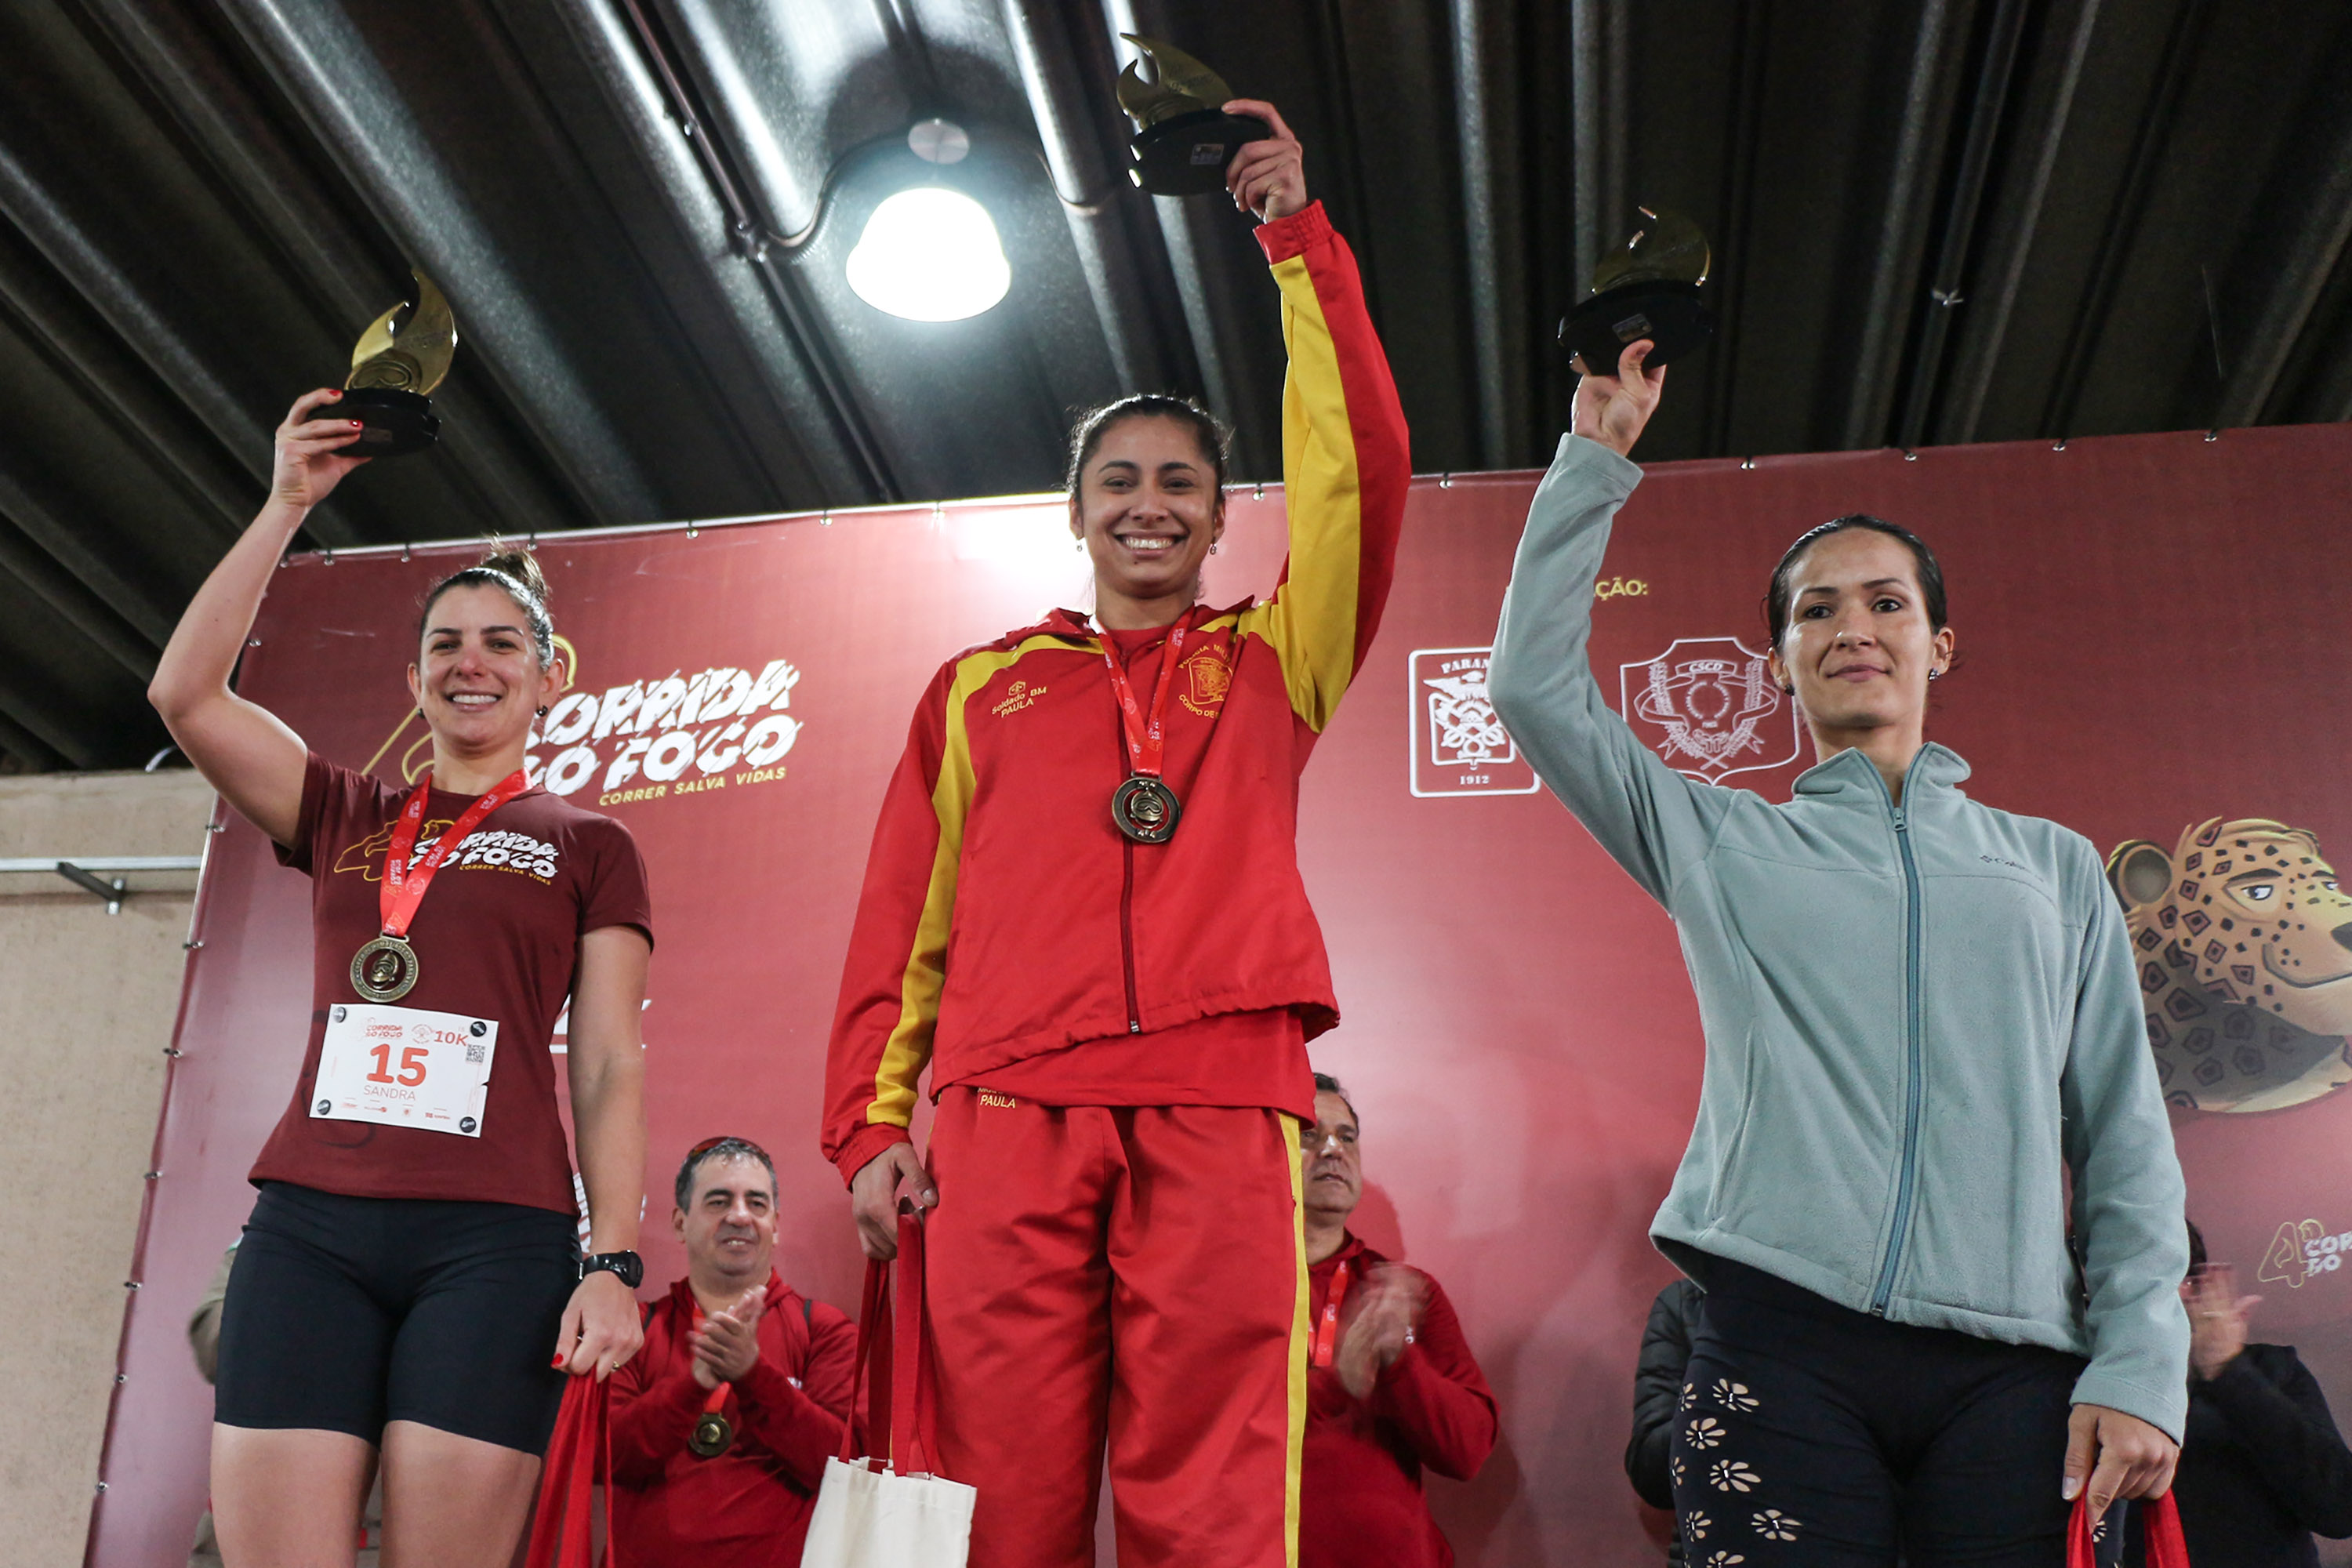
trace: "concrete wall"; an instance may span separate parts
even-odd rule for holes
[[[0,1556],[12,1563],[65,1564],[82,1561],[131,1259],[179,990],[194,878],[185,873],[131,877],[133,892],[114,917],[97,898],[51,876],[0,875],[0,1183],[11,1225],[10,1266],[0,1269],[0,1386],[7,1390],[8,1419],[0,1422]],[[0,777],[0,857],[200,854],[214,795],[194,773],[182,770],[157,773],[87,773]]]

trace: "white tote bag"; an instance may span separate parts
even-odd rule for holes
[[[933,1434],[933,1390],[925,1327],[923,1221],[902,1205],[899,1226],[897,1331],[892,1333],[888,1265],[869,1261],[853,1377],[851,1416],[839,1455],[829,1458],[802,1557],[802,1568],[966,1568],[976,1489],[927,1471],[936,1444]],[[873,1399],[868,1436],[880,1456],[855,1459],[857,1388],[876,1361],[888,1363],[887,1397]],[[876,1371],[876,1394],[883,1394],[883,1373]]]

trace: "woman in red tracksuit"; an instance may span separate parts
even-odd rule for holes
[[[1306,193],[1298,145],[1269,105],[1236,102],[1276,132],[1236,156],[1228,181],[1274,268],[1290,358],[1283,419],[1290,557],[1273,600],[1219,609],[1196,605],[1201,566],[1223,527],[1221,432],[1204,414],[1175,398],[1129,397],[1087,418],[1072,438],[1070,524],[1096,570],[1096,617],[1066,611],[950,660],[924,693],[876,833],[831,1043],[824,1150],[846,1177],[867,1252],[888,1257],[899,1184],[929,1205],[940,1473],[977,1487],[971,1568],[1089,1563],[1106,1442],[1123,1568],[1180,1563],[1279,1568],[1295,1562],[1300,1436],[1305,1418],[1306,1284],[1298,1206],[1299,1128],[1315,1108],[1305,1042],[1337,1020],[1328,964],[1295,859],[1298,775],[1372,638],[1388,588],[1410,471],[1406,427],[1349,250]],[[906,1131],[927,1062],[937,1111],[925,1169]]]

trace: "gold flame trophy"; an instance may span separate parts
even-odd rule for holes
[[[1646,224],[1596,265],[1588,295],[1570,309],[1559,326],[1559,345],[1581,360],[1588,374],[1614,375],[1623,347],[1646,337],[1654,343],[1644,366],[1656,367],[1697,351],[1712,335],[1715,316],[1700,292],[1711,268],[1707,239],[1695,222],[1674,212],[1640,207]]]
[[[347,450],[362,457],[395,457],[422,450],[436,442],[440,424],[427,395],[442,383],[451,364],[457,336],[451,308],[433,282],[423,272],[412,269],[413,291],[373,321],[355,344],[345,395],[335,409],[362,422],[362,435]]]
[[[1145,82],[1133,61],[1125,66],[1117,82],[1118,101],[1138,128],[1129,143],[1131,181],[1152,195],[1192,195],[1223,189],[1227,166],[1242,144],[1271,137],[1272,128],[1255,118],[1226,114],[1221,107],[1235,96],[1221,77],[1198,60],[1168,43],[1130,34],[1119,35],[1153,62],[1157,80]]]

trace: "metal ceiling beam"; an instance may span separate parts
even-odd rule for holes
[[[1603,6],[1607,0],[1571,0],[1569,12],[1573,271],[1571,300],[1580,296],[1590,285],[1602,247],[1602,82],[1606,75]]]
[[[288,272],[323,304],[337,340],[352,338],[388,304],[398,268],[386,265],[381,247],[352,233],[309,166],[287,144],[277,125],[226,84],[231,73],[208,37],[183,12],[134,0],[81,0],[177,123],[196,153],[227,186],[246,214],[285,261]],[[505,531],[550,533],[574,521],[571,507],[523,477],[527,466],[497,433],[502,422],[461,379],[446,383],[433,395],[444,424],[437,449]],[[335,533],[332,500],[305,527],[323,543],[342,546],[362,542],[348,529]]]
[[[1769,53],[1773,0],[1741,0],[1738,9],[1735,91],[1727,118],[1721,244],[1717,255],[1730,264],[1712,285],[1722,291],[1716,339],[1707,367],[1706,438],[1699,456],[1731,454],[1739,348],[1746,300],[1747,258],[1754,225],[1757,156],[1762,142],[1767,103],[1766,67]]]
[[[2000,218],[1977,274],[1983,281],[1968,290],[1969,319],[1937,422],[1937,439],[1949,444],[1975,441],[2037,233],[2042,211],[2073,112],[2100,12],[2101,0],[2079,0],[2064,57],[2034,133],[2032,162],[2022,182],[2014,187],[2014,208]]]
[[[78,725],[28,700],[10,683],[0,683],[0,743],[5,743],[11,732],[26,736],[77,769],[93,769],[102,765],[103,745],[85,726]]]
[[[1928,302],[1920,324],[1919,344],[1906,376],[1897,443],[1907,449],[1920,444],[1938,391],[1945,346],[1952,328],[1953,312],[1966,303],[1967,270],[1994,151],[2015,79],[2027,11],[2026,0],[1996,0],[1990,33],[1969,109],[1958,163],[1929,280]]]
[[[142,590],[132,585],[89,540],[89,531],[68,527],[12,475],[0,468],[0,515],[133,629],[145,645],[159,649],[169,637],[175,620]]]
[[[605,523],[650,519],[661,510],[655,488],[565,353],[560,335],[541,315],[528,280],[516,272],[474,210],[417,118],[350,18],[340,8],[296,0],[225,0],[222,6],[384,227],[448,295],[481,362],[581,492],[591,516]]]
[[[1132,184],[1108,166],[1103,133],[1070,43],[1070,19],[1048,0],[1003,0],[1003,19],[1055,188],[1059,197],[1122,392],[1160,390],[1181,383],[1172,354],[1164,351],[1161,315],[1144,283],[1145,268],[1126,223]]]
[[[677,139],[635,112],[631,126],[674,202],[687,233],[706,253],[706,264],[738,317],[762,344],[772,344],[772,367],[794,372],[793,406],[817,413],[846,458],[813,450],[819,461],[833,456],[841,492],[855,500],[897,500],[903,495],[887,455],[849,375],[837,363],[830,337],[794,268],[798,245],[816,232],[816,216],[798,236],[785,237],[789,219],[757,202],[744,188],[730,161],[745,155],[740,148],[730,148],[672,58],[663,36],[636,0],[619,0],[626,19],[628,49],[609,26],[592,52],[597,67],[616,72],[608,86],[624,86],[639,104],[659,104],[661,119],[677,126]],[[722,210],[717,229],[723,250],[749,261],[762,306],[742,299],[721,253],[705,242],[712,201]]]
[[[863,407],[837,365],[785,259],[776,255],[767,222],[752,210],[713,142],[713,134],[641,6],[628,0],[620,5],[562,5],[552,7],[638,161],[772,408],[766,424],[793,431],[814,484],[835,504],[896,498],[895,481]],[[752,458],[780,489],[784,480],[756,449]],[[743,437],[758,449],[766,444],[747,426]]]
[[[271,449],[270,432],[242,413],[236,399],[212,374],[204,358],[179,336],[163,316],[17,160],[0,145],[0,208],[62,277],[70,280],[84,299],[210,432],[258,489],[268,482],[268,468],[256,457]]]
[[[2151,189],[2168,153],[2172,132],[2197,53],[2210,0],[2182,0],[2175,14],[2127,165],[2103,226],[2098,252],[2073,318],[2073,326],[2042,411],[2039,434],[2061,439],[2070,434],[2083,388],[2133,251]]]
[[[1526,405],[1525,368],[1519,333],[1509,329],[1524,316],[1518,261],[1522,237],[1516,191],[1504,197],[1507,159],[1497,152],[1496,127],[1511,122],[1503,72],[1496,70],[1500,28],[1493,16],[1496,0],[1450,0],[1456,129],[1463,172],[1463,222],[1477,405],[1478,455],[1483,467],[1506,468],[1521,459],[1516,414]]]
[[[67,758],[0,710],[0,749],[16,757],[34,772],[59,771],[67,765]]]
[[[2262,290],[2260,309],[2228,371],[2216,426],[2243,426],[2260,423],[2273,399],[2291,358],[2352,237],[2352,113],[2342,104],[2340,78],[2332,70],[2326,75],[2335,124],[2325,131],[2326,144],[2308,165],[2311,172],[2289,202],[2268,204],[2265,211],[2301,214],[2283,248],[2259,247],[2255,253],[2270,276],[2252,285]]]
[[[145,640],[96,596],[16,529],[0,521],[0,569],[144,684],[153,679],[160,647]]]
[[[0,303],[110,423],[120,438],[173,477],[224,543],[236,539],[269,481],[267,468],[255,469],[249,453],[270,451],[270,431],[253,426],[203,361],[5,147],[0,147],[0,209],[38,254],[38,258],[0,241]],[[214,437],[210,443],[190,427],[192,419]]]
[[[1931,159],[1952,72],[1966,52],[1953,45],[1958,27],[1955,11],[1970,0],[1923,0],[1868,287],[1859,316],[1860,331],[1841,443],[1848,450],[1885,444],[1894,402],[1895,372],[1912,314],[1906,305],[1913,297],[1925,226],[1937,178]]]

